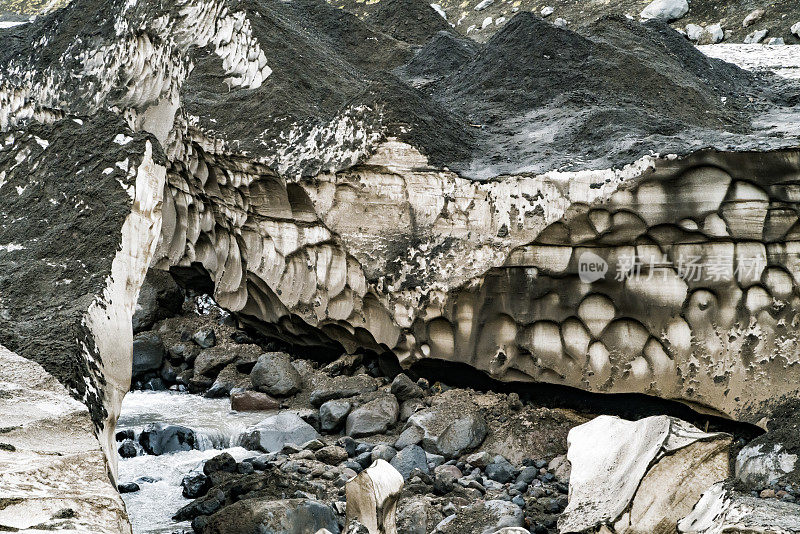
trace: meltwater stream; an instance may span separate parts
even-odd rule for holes
[[[263,420],[270,413],[260,412],[235,412],[230,410],[230,399],[209,399],[187,393],[134,391],[127,394],[123,402],[121,416],[117,426],[118,430],[132,429],[138,434],[147,423],[179,424],[195,430],[199,450],[183,451],[159,456],[143,455],[128,459],[119,458],[119,482],[136,482],[140,487],[139,492],[122,494],[135,534],[162,534],[186,531],[191,532],[190,523],[176,523],[171,518],[179,509],[191,501],[182,496],[181,481],[186,474],[198,468],[202,462],[224,451],[230,453],[237,461],[259,454],[237,446],[241,434],[248,428]]]

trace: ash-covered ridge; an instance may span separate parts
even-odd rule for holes
[[[179,108],[189,124],[228,152],[246,155],[281,173],[312,175],[322,170],[338,170],[363,161],[386,136],[396,136],[418,149],[437,167],[447,167],[468,178],[485,179],[504,174],[620,167],[650,153],[686,154],[704,147],[725,150],[765,150],[794,145],[798,132],[752,127],[759,116],[777,109],[790,116],[796,113],[799,87],[767,76],[757,76],[704,56],[668,26],[653,21],[644,25],[619,17],[607,17],[576,32],[555,26],[529,13],[519,13],[483,46],[448,32],[443,19],[424,3],[388,3],[365,21],[318,1],[224,3],[218,0],[163,8],[150,2],[73,3],[65,10],[0,34],[0,78],[5,96],[0,127],[31,117],[88,112],[105,107],[141,110],[159,105],[164,129],[170,125],[169,115]],[[412,33],[393,23],[396,19],[414,17],[414,9],[424,14]],[[430,39],[441,30],[447,35]]]

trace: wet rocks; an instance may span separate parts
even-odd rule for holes
[[[159,423],[150,423],[144,427],[138,438],[139,443],[147,454],[158,455],[166,454],[178,451],[185,451],[194,449],[196,446],[196,438],[195,433],[192,429],[179,425],[170,425]]]
[[[250,375],[253,387],[257,390],[269,394],[279,396],[287,396],[298,392],[302,386],[302,379],[297,370],[293,367],[288,354],[279,352],[261,354]]]
[[[122,443],[118,448],[118,453],[121,458],[131,458],[136,457],[138,453],[134,441],[131,439],[125,439]]]
[[[126,483],[121,483],[117,486],[118,490],[121,494],[136,492],[140,491],[140,486],[134,482],[128,482]]]
[[[641,19],[657,19],[669,22],[679,19],[686,15],[689,10],[689,5],[687,0],[654,0],[640,13]]]
[[[234,473],[237,469],[237,461],[228,453],[223,453],[212,458],[206,461],[203,467],[203,472],[207,477],[217,472],[223,472]]]
[[[249,391],[235,391],[230,394],[231,409],[237,411],[266,411],[280,408],[281,404],[280,401],[265,393],[247,390]]]
[[[266,418],[257,425],[251,428],[243,438],[243,445],[254,450],[262,450],[266,452],[277,452],[283,449],[286,444],[294,444],[299,445],[320,437],[315,429],[295,413],[286,411]]]
[[[192,472],[183,477],[181,482],[183,498],[195,499],[206,494],[211,485],[211,480],[206,474],[198,472]]]
[[[353,437],[360,437],[383,433],[392,425],[397,422],[399,414],[399,405],[396,398],[392,395],[383,395],[360,406],[351,411],[347,416],[345,433]]]

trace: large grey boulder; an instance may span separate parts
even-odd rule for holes
[[[670,22],[681,18],[687,14],[689,10],[689,4],[687,0],[653,0],[640,14],[641,18],[646,19],[658,19]]]
[[[432,453],[439,454],[448,458],[456,458],[473,450],[482,444],[488,433],[488,426],[484,417],[478,411],[453,416],[436,408],[430,408],[416,413],[409,418],[403,437],[411,437],[411,433],[405,434],[408,429],[412,427],[420,429],[422,433],[422,445],[424,449]]]
[[[322,431],[327,432],[333,431],[340,427],[345,421],[353,405],[349,401],[341,399],[336,399],[325,402],[321,405],[319,409],[320,424]]]
[[[243,436],[241,442],[244,447],[253,450],[262,450],[266,452],[278,452],[287,444],[301,445],[309,441],[321,438],[314,428],[303,420],[300,416],[292,412],[286,411],[268,417],[258,424],[248,430]]]
[[[135,378],[140,376],[150,371],[156,371],[161,367],[165,354],[165,349],[161,338],[156,332],[144,332],[136,335],[133,341],[133,352],[132,375]]]
[[[277,396],[287,396],[298,392],[302,387],[302,379],[299,373],[292,364],[288,354],[280,352],[270,352],[261,355],[250,373],[252,384],[255,389],[261,392]]]
[[[524,527],[524,513],[518,505],[504,500],[488,500],[463,507],[454,514],[447,517],[436,526],[432,534],[459,534],[467,532],[477,534],[492,534],[501,529],[508,527]]]
[[[174,315],[180,312],[184,299],[183,291],[168,272],[155,269],[149,269],[139,294],[132,320],[133,332],[137,333],[151,328],[155,322]]]
[[[326,529],[333,534],[339,534],[340,530],[336,516],[332,508],[321,502],[309,499],[281,499],[277,500],[245,499],[225,507],[203,520],[202,533],[207,534],[251,534],[255,532],[273,534],[313,534],[322,529]]]
[[[401,450],[393,457],[389,463],[407,480],[415,468],[426,474],[430,472],[425,451],[420,447],[416,445],[409,445]]]
[[[347,417],[345,430],[347,435],[354,437],[359,437],[368,436],[385,432],[392,425],[397,422],[399,414],[399,405],[396,398],[392,395],[383,395],[366,403],[351,411]]]

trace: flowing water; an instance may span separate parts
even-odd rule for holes
[[[178,509],[191,501],[182,496],[181,482],[184,476],[195,469],[199,469],[202,462],[224,451],[229,453],[238,461],[259,454],[237,446],[241,435],[245,430],[261,421],[269,414],[264,412],[234,412],[230,410],[229,399],[208,399],[187,393],[134,391],[127,394],[123,402],[122,413],[117,426],[117,430],[132,429],[137,433],[147,424],[159,422],[187,426],[195,431],[199,450],[183,451],[159,456],[143,455],[119,461],[119,479],[120,483],[135,481],[140,487],[140,491],[122,495],[133,527],[134,534],[161,534],[185,531],[192,532],[189,523],[176,523],[171,518]],[[141,477],[148,477],[155,481],[147,482]]]

